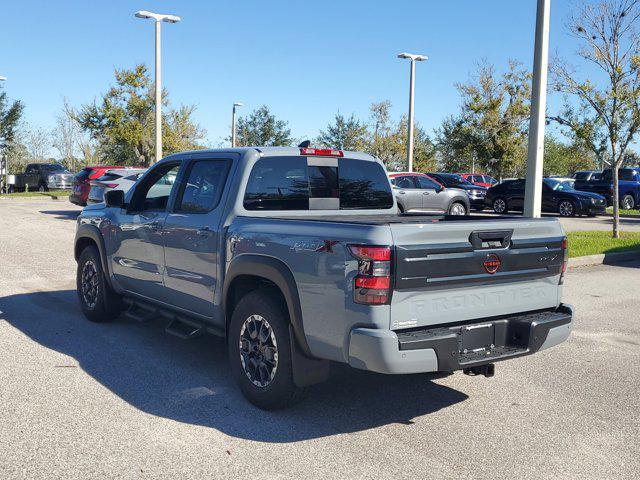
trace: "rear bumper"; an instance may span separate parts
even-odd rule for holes
[[[571,306],[562,303],[556,310],[522,314],[476,322],[404,332],[363,328],[356,328],[351,331],[349,347],[349,364],[353,367],[387,374],[402,374],[443,371],[451,371],[527,355],[556,345],[564,341],[569,337],[572,327],[573,311]],[[491,325],[494,340],[491,348],[474,351],[464,351],[462,343],[462,330],[479,325],[484,326]]]

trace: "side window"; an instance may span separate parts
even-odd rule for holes
[[[416,188],[416,186],[412,178],[410,177],[405,176],[403,177],[396,177],[396,185],[398,188],[411,189]]]
[[[422,189],[434,189],[434,190],[438,188],[438,185],[433,181],[427,177],[418,176],[414,178],[418,182],[418,187]]]
[[[167,164],[157,167],[145,178],[145,182],[136,189],[133,196],[129,210],[134,211],[165,210],[180,167],[179,163],[177,164]]]
[[[525,186],[525,181],[523,180],[514,180],[512,181],[511,181],[506,184],[508,186],[506,187],[508,190],[515,191],[524,190]]]
[[[25,173],[33,173],[35,172],[35,168],[34,165],[30,164],[26,166]]]
[[[228,160],[198,160],[193,163],[189,172],[186,182],[182,187],[182,191],[177,201],[175,211],[191,213],[206,213],[214,209],[218,205],[226,180],[229,164]]]
[[[636,173],[634,170],[628,169],[620,169],[619,172],[619,180],[624,181],[635,181],[636,177]]]
[[[246,188],[244,200],[244,207],[248,210],[309,210],[309,181],[306,161],[301,161],[300,157],[269,157],[258,160],[252,170]]]

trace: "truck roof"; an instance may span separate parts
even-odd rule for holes
[[[219,148],[187,151],[174,154],[164,158],[171,158],[184,155],[193,154],[222,153],[235,153],[244,154],[248,152],[259,152],[263,157],[280,156],[307,156],[301,153],[301,147],[280,147],[247,146],[249,147]],[[363,152],[342,150],[344,157],[348,158],[372,161],[377,161],[377,159],[371,155]]]

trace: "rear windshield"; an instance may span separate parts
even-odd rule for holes
[[[326,160],[326,165],[321,165],[322,159],[315,159],[307,165],[307,157],[267,157],[257,161],[252,170],[248,181],[244,199],[244,207],[248,210],[307,210],[311,208],[330,209],[388,209],[393,207],[393,198],[388,179],[382,166],[376,162],[343,158]],[[330,199],[335,199],[333,204]]]

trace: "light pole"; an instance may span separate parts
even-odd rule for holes
[[[244,104],[239,102],[235,102],[233,105],[232,114],[232,131],[231,142],[233,149],[236,145],[236,108],[244,106]]]
[[[4,181],[2,181],[2,177],[0,177],[0,193],[4,193],[5,189],[8,191],[8,162],[4,153],[5,152],[0,152],[2,156],[0,156],[0,168],[0,175],[4,174]],[[8,79],[4,76],[0,76],[0,81],[5,81]],[[1,170],[4,169],[4,172]]]
[[[548,64],[549,34],[550,0],[537,0],[537,9],[532,87],[531,110],[528,139],[528,150],[524,206],[524,217],[537,218],[541,216],[542,182],[544,147],[544,138],[546,114],[546,99]]]
[[[161,111],[162,105],[161,68],[161,22],[174,23],[180,22],[181,18],[177,16],[168,14],[160,14],[142,10],[135,13],[135,17],[146,19],[155,19],[155,162],[158,162],[162,157],[162,115]]]
[[[418,61],[424,61],[428,59],[427,56],[408,53],[405,52],[398,54],[398,58],[409,59],[411,60],[410,69],[410,90],[409,101],[408,124],[407,156],[408,164],[408,171],[413,172],[413,156],[414,134],[413,123],[414,125],[414,115],[413,111],[414,105],[414,96],[415,62]]]

